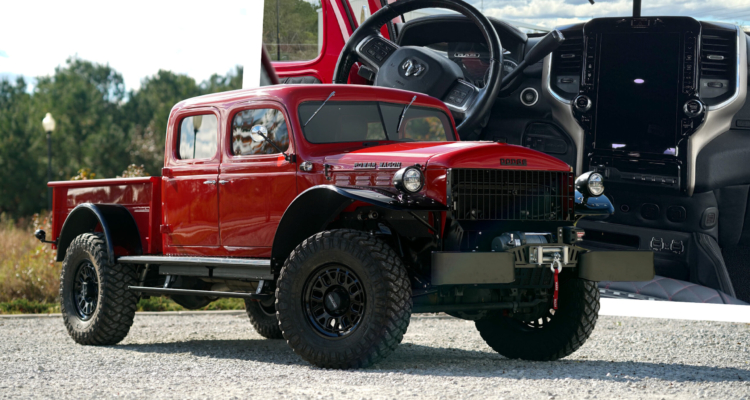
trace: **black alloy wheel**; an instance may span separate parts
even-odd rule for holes
[[[72,293],[77,312],[81,320],[85,321],[89,320],[96,310],[98,301],[99,287],[97,274],[93,264],[89,261],[85,259],[78,267]]]
[[[123,264],[110,264],[105,236],[101,233],[82,233],[70,243],[62,264],[60,288],[61,313],[69,334],[77,343],[85,345],[114,345],[126,337],[133,322],[139,297],[128,287],[137,285],[136,269],[133,265]]]
[[[412,309],[411,286],[404,264],[392,248],[380,239],[365,232],[347,229],[338,229],[318,233],[306,239],[292,251],[281,270],[276,289],[276,310],[280,329],[289,346],[305,360],[319,367],[342,369],[367,367],[385,358],[396,349],[408,327]]]
[[[366,293],[358,276],[347,267],[339,264],[331,264],[320,268],[310,276],[305,286],[304,309],[307,317],[312,326],[322,335],[330,337],[341,337],[350,334],[358,328],[364,314],[366,305]]]
[[[246,312],[249,318],[251,323],[258,334],[268,339],[283,339],[276,314],[275,305],[275,299],[260,301],[248,299],[245,299]]]
[[[504,316],[500,313],[494,313],[476,321],[475,325],[481,336],[492,349],[508,358],[538,361],[551,361],[566,357],[581,347],[592,333],[597,321],[600,304],[597,283],[577,278],[560,281],[559,306],[557,310],[550,309],[539,318],[523,320]]]

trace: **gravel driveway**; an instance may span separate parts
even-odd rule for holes
[[[509,360],[494,353],[481,339],[472,322],[433,316],[414,317],[401,347],[385,361],[369,369],[353,371],[322,370],[303,362],[280,340],[265,340],[255,333],[244,315],[138,315],[128,338],[119,345],[107,347],[88,347],[77,345],[68,337],[60,318],[0,319],[0,398],[96,399],[101,398],[386,398],[390,399],[419,398],[439,399],[484,398],[600,398],[666,399],[679,398],[750,399],[750,324],[743,324],[607,317],[601,317],[593,335],[583,348],[565,360],[556,362],[529,362]]]

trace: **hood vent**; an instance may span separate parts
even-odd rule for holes
[[[554,90],[563,97],[569,100],[576,96],[579,90],[579,84],[582,73],[583,45],[583,40],[581,36],[576,37],[568,37],[552,55],[551,78],[551,84]]]
[[[736,75],[736,32],[719,30],[704,30],[701,39],[700,66],[700,97],[710,105],[716,104],[734,95]]]

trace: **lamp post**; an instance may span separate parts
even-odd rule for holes
[[[46,115],[42,121],[43,128],[46,132],[48,148],[48,169],[47,173],[48,183],[52,180],[51,157],[51,135],[55,128],[56,124],[54,119],[50,113],[46,113]],[[52,209],[52,196],[50,186],[47,190],[48,205],[48,209],[51,213]]]

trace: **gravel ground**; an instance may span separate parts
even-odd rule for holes
[[[265,340],[254,332],[245,315],[207,315],[137,316],[128,338],[119,345],[107,347],[88,347],[77,345],[69,338],[60,318],[18,319],[0,319],[0,398],[98,399],[103,398],[378,398],[398,399],[411,398],[448,399],[477,398],[584,398],[672,399],[679,398],[750,399],[750,324],[601,317],[593,335],[581,349],[565,360],[556,362],[529,362],[509,360],[494,353],[482,340],[471,322],[434,316],[414,316],[404,341],[398,350],[382,363],[364,370],[350,371],[323,370],[302,362],[282,340]]]

